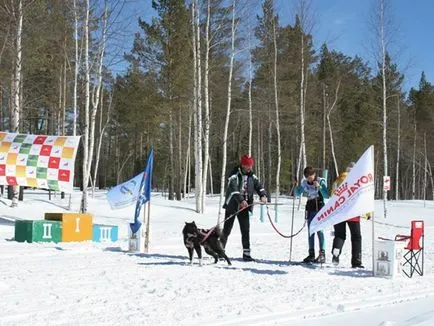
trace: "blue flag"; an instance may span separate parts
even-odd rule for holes
[[[131,179],[121,184],[114,187],[108,191],[107,195],[107,199],[112,209],[118,209],[126,207],[135,203],[138,199],[141,185],[141,181],[143,178],[143,172],[142,172]]]
[[[139,190],[139,196],[137,197],[135,213],[134,219],[134,223],[130,223],[132,233],[136,233],[140,229],[141,223],[139,220],[140,211],[142,206],[149,201],[150,201],[152,184],[153,159],[153,151],[152,147],[149,153],[147,163],[145,168]]]

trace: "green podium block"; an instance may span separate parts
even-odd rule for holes
[[[20,242],[24,242],[26,241],[30,243],[33,242],[61,242],[62,229],[61,228],[61,222],[57,221],[37,220],[17,220],[15,223],[15,241]]]

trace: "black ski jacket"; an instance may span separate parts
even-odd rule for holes
[[[249,205],[253,203],[253,196],[255,191],[261,197],[266,196],[266,192],[258,178],[252,171],[246,174],[243,173],[241,167],[239,166],[232,171],[231,175],[228,179],[228,185],[226,191],[225,202],[222,208],[226,208],[231,200],[236,200],[238,204],[245,199]],[[243,194],[243,177],[247,175],[247,192]],[[252,211],[253,207],[251,206],[248,208]]]

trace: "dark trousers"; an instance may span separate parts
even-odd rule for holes
[[[221,238],[223,245],[225,246],[234,224],[235,216],[230,217],[239,210],[239,206],[238,202],[234,199],[232,199],[226,208],[225,215],[225,221],[223,231],[223,235]],[[242,239],[242,243],[243,249],[250,249],[250,230],[249,209],[247,208],[238,213],[237,216],[239,223]]]
[[[350,231],[351,235],[352,251],[352,265],[357,264],[361,262],[361,255],[362,241],[360,225],[360,221],[345,221],[334,225],[334,231],[335,237],[334,237],[332,253],[335,248],[339,250],[339,254],[341,253],[344,243],[346,239],[346,225],[348,224]]]

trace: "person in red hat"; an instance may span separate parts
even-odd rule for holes
[[[254,261],[250,252],[250,230],[249,211],[253,212],[253,195],[255,191],[260,197],[261,202],[266,203],[267,201],[266,192],[258,178],[253,172],[252,169],[254,165],[254,159],[248,155],[243,155],[240,160],[240,164],[233,172],[229,178],[226,192],[224,208],[225,208],[225,221],[221,239],[224,248],[233,226],[235,217],[232,215],[236,214],[238,218],[242,238],[243,254],[243,261]]]

